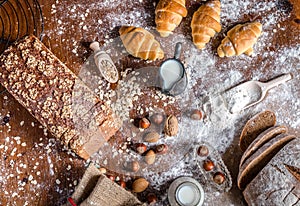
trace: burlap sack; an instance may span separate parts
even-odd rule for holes
[[[91,193],[95,187],[99,178],[101,174],[100,170],[93,165],[95,164],[90,164],[84,174],[81,180],[76,188],[74,193],[72,194],[72,198],[77,204],[83,202]]]
[[[83,177],[72,196],[73,201],[78,205],[83,206],[145,206],[145,204],[141,203],[133,194],[127,191],[112,181],[104,175],[102,175],[98,169],[92,164],[90,164],[85,173]],[[65,206],[72,206],[68,202]]]

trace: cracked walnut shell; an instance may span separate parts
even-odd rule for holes
[[[169,136],[173,136],[177,135],[178,131],[178,122],[177,118],[173,115],[169,115],[165,122],[164,131],[164,133]]]

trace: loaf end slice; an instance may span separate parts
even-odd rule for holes
[[[276,123],[276,118],[275,114],[271,111],[270,110],[266,110],[266,111],[261,112],[252,117],[245,125],[241,133],[240,138],[240,147],[243,152],[244,152],[257,136],[265,130],[275,125]]]

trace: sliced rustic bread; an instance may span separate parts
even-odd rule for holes
[[[289,142],[295,138],[295,136],[291,135],[284,134],[280,134],[275,137],[261,147],[246,160],[244,164],[243,163],[239,170],[238,181],[238,187],[243,190],[255,177],[267,164],[277,152],[281,149]]]
[[[266,130],[260,134],[259,134],[257,138],[252,142],[244,153],[241,159],[240,164],[241,165],[255,152],[262,146],[271,139],[282,133],[286,133],[288,130],[286,126],[275,126]]]
[[[297,177],[300,173],[300,138],[296,138],[283,147],[271,160],[258,174],[247,186],[243,192],[244,197],[248,205],[263,205],[267,206],[271,205],[290,206],[300,206],[300,181]]]
[[[245,151],[255,138],[261,133],[265,130],[275,125],[276,121],[276,117],[274,113],[271,111],[268,110],[261,112],[252,117],[245,125],[240,136],[240,147],[242,151]]]

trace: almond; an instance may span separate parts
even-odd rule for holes
[[[145,158],[145,162],[149,165],[153,164],[155,161],[156,155],[154,151],[152,150],[150,150],[146,153]]]
[[[156,132],[150,132],[146,134],[144,138],[144,141],[151,143],[154,143],[158,141],[160,137],[160,135]]]
[[[139,193],[144,191],[145,190],[146,190],[149,185],[149,183],[146,179],[142,178],[139,178],[135,180],[132,185],[133,192]]]

